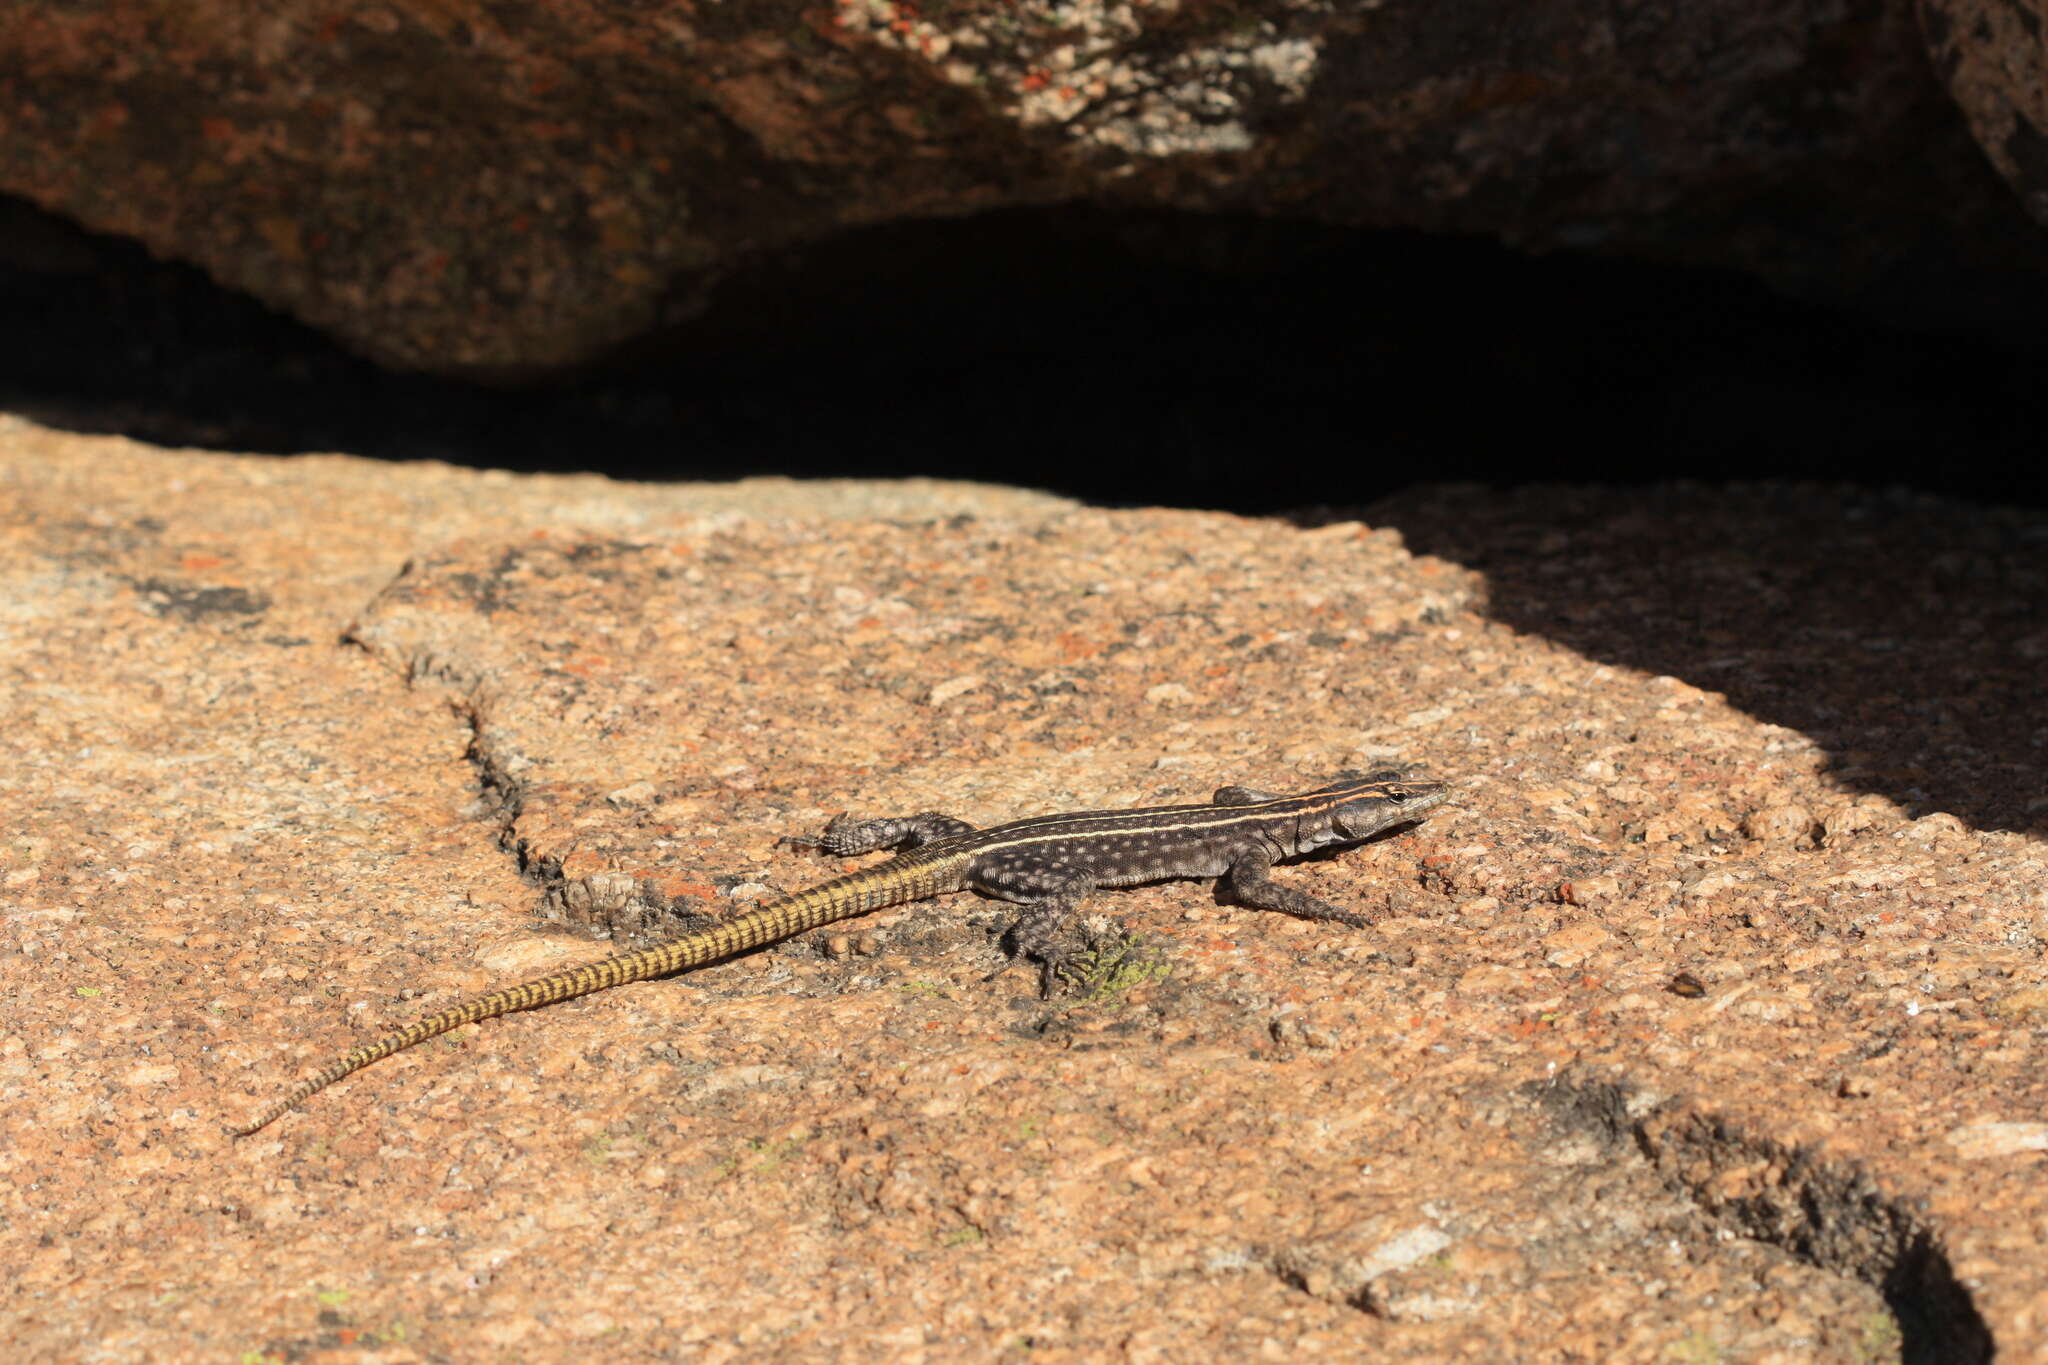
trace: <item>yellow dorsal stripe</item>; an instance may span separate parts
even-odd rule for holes
[[[1266,824],[1278,818],[1323,814],[1390,783],[1361,783],[1331,792],[1285,797],[1239,806],[1196,805],[1129,810],[1109,810],[1028,818],[967,837],[977,853],[1052,840],[1074,838],[1077,834],[1132,835],[1150,833],[1193,834],[1247,823]],[[1215,818],[1194,818],[1201,812],[1212,812]]]

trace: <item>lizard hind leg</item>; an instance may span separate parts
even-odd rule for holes
[[[842,812],[834,817],[819,836],[785,836],[782,842],[802,847],[816,848],[834,856],[850,856],[886,848],[903,849],[916,848],[940,839],[975,833],[975,826],[939,812],[925,812],[910,816],[854,819]]]
[[[1065,954],[1056,944],[1060,928],[1097,884],[1096,874],[1080,866],[1057,863],[1034,863],[986,870],[974,882],[986,894],[1024,905],[1024,911],[1009,931],[1010,953],[1003,965],[984,979],[992,983],[1023,958],[1035,958],[1041,965],[1040,995],[1049,998]]]

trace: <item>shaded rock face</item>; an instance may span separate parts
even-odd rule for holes
[[[84,9],[18,6],[1,15],[0,188],[208,271],[395,367],[503,377],[574,366],[662,321],[692,315],[707,287],[745,258],[867,224],[1071,199],[1487,234],[1532,249],[1583,247],[1734,265],[1825,296],[1860,293],[1930,248],[1977,273],[1917,305],[1966,315],[2000,296],[1981,278],[2048,275],[2048,262],[1929,76],[1918,33],[1904,5],[1851,13],[1834,4],[1591,6],[1265,4],[831,0],[831,4],[500,4],[488,8],[119,1]],[[2002,123],[1993,158],[2010,177],[2019,145]]]

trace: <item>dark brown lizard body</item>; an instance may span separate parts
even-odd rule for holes
[[[1316,791],[1288,796],[1226,786],[1206,804],[1073,813],[1029,818],[982,830],[940,813],[867,820],[835,818],[819,838],[796,840],[839,856],[897,847],[897,856],[664,944],[616,956],[479,996],[351,1051],[235,1132],[244,1136],[263,1128],[326,1086],[386,1056],[467,1023],[557,1002],[698,966],[875,909],[969,888],[1027,907],[1012,931],[1012,961],[1030,955],[1045,963],[1048,985],[1058,967],[1052,941],[1061,922],[1095,889],[1177,878],[1223,878],[1243,904],[1360,926],[1370,921],[1270,879],[1273,862],[1325,847],[1356,843],[1421,817],[1446,798],[1441,784],[1381,773],[1346,773]]]

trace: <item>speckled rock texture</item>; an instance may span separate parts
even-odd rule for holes
[[[318,0],[109,0],[91,5],[15,4],[0,11],[0,189],[208,272],[393,367],[516,377],[577,365],[697,309],[718,278],[752,258],[867,225],[1069,200],[1485,235],[1534,251],[1592,248],[1755,271],[1811,294],[1865,303],[1929,260],[1969,263],[1903,289],[1924,313],[1967,315],[2007,294],[1984,280],[2048,279],[2048,253],[1935,77],[1909,0],[1854,7],[1778,0],[1526,5],[1170,0],[852,0],[628,3],[624,0],[502,0],[489,6]],[[2006,167],[2014,147],[2002,130],[1992,155]]]
[[[2039,691],[2048,526],[2018,513],[1833,488],[1424,491],[1290,523],[1175,511],[1103,512],[1028,493],[945,485],[633,486],[322,458],[276,460],[154,450],[0,424],[0,987],[0,1336],[9,1358],[292,1361],[1489,1359],[2048,1360],[2048,878]],[[690,974],[467,1028],[375,1065],[248,1140],[223,1131],[355,1041],[479,990],[722,914],[851,865],[777,844],[833,815],[939,808],[982,823],[1052,809],[1186,799],[1383,763],[1425,769],[1457,793],[1422,826],[1278,874],[1378,918],[1360,930],[1246,910],[1195,882],[1102,894],[1073,929],[1091,970],[1047,1001],[1019,973],[985,985],[1010,910],[969,894],[882,912]]]
[[[2048,4],[2041,0],[1920,0],[1921,13],[1936,65],[1977,139],[2000,174],[2011,184],[2035,222],[2048,228],[2048,40]]]

